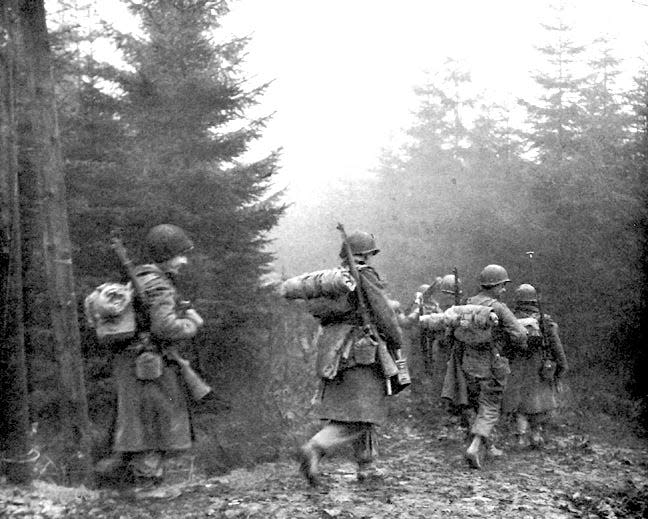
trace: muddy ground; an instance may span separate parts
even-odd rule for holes
[[[465,518],[478,517],[501,518],[648,518],[648,453],[646,441],[629,432],[627,427],[606,417],[607,426],[585,434],[572,422],[577,418],[566,416],[549,431],[550,438],[542,450],[516,449],[513,437],[504,430],[497,441],[505,452],[504,457],[487,460],[482,471],[468,468],[463,457],[464,439],[457,427],[444,424],[442,420],[427,420],[415,414],[401,413],[380,431],[381,468],[385,475],[383,482],[360,483],[355,480],[355,466],[342,455],[322,461],[323,485],[317,489],[310,489],[298,473],[296,461],[288,459],[235,470],[225,475],[209,478],[200,475],[200,470],[181,471],[169,482],[153,492],[141,494],[131,490],[66,488],[38,480],[28,489],[0,485],[0,517],[58,518],[62,517],[95,518],[274,518],[278,519],[325,518]]]

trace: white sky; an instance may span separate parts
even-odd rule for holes
[[[538,54],[533,45],[542,44],[544,33],[539,22],[547,20],[548,2],[536,0],[319,0],[236,0],[224,24],[226,30],[253,37],[248,49],[247,68],[254,80],[275,80],[264,100],[262,108],[276,114],[264,137],[264,145],[284,147],[280,182],[290,185],[289,197],[299,200],[334,176],[363,175],[375,164],[381,148],[398,145],[401,128],[408,126],[410,114],[417,104],[412,87],[425,83],[425,71],[435,72],[449,55],[460,60],[471,70],[474,83],[499,102],[509,103],[533,89],[534,83],[529,76]],[[572,0],[571,25],[586,42],[598,35],[607,34],[617,39],[620,58],[635,58],[643,50],[647,59],[648,0],[643,6],[630,0]],[[636,68],[638,60],[632,59],[625,66]]]
[[[496,101],[513,104],[515,97],[527,95],[535,86],[528,72],[538,69],[536,45],[543,43],[544,34],[539,21],[549,21],[547,0],[231,0],[231,13],[222,21],[225,34],[252,36],[244,69],[254,85],[275,80],[261,102],[260,113],[277,112],[256,149],[257,153],[283,146],[279,186],[289,186],[288,200],[304,200],[332,179],[365,174],[375,165],[382,147],[395,147],[416,103],[412,88],[425,82],[425,70],[434,73],[448,56],[460,59],[471,71],[474,84]],[[625,59],[628,70],[635,71],[638,65],[636,57],[641,53],[647,58],[648,0],[570,0],[570,23],[585,44],[596,36],[605,34],[617,39],[618,57]],[[123,8],[116,0],[97,2],[100,15],[127,23]]]

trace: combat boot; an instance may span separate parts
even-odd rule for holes
[[[307,481],[310,486],[315,487],[319,485],[319,460],[321,459],[322,455],[321,451],[315,447],[307,444],[300,448],[298,456],[299,456],[300,462],[299,470],[302,475]]]
[[[357,479],[360,482],[384,482],[384,473],[373,464],[373,462],[358,462]]]
[[[126,463],[123,457],[119,454],[114,454],[108,457],[103,458],[96,463],[94,467],[94,472],[98,475],[105,477],[113,477],[121,474],[121,473],[126,467]]]
[[[526,434],[518,434],[520,433],[516,434],[516,441],[515,446],[516,444],[517,449],[523,450],[524,449],[528,446],[528,443]]]
[[[527,436],[529,428],[529,422],[525,415],[521,413],[516,413],[516,437],[517,439],[516,444],[517,448],[522,449],[526,448],[528,445]]]
[[[493,444],[490,444],[487,450],[487,452],[490,457],[497,458],[504,456],[504,451],[498,448]]]
[[[538,429],[533,429],[531,432],[530,443],[530,447],[534,449],[540,449],[543,447],[544,443],[544,439],[541,434],[541,431]]]
[[[472,468],[481,469],[480,449],[482,442],[482,437],[476,434],[473,438],[471,443],[465,453],[465,457],[468,463]]]

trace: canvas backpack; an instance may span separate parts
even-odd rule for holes
[[[84,299],[84,312],[88,325],[95,330],[97,338],[100,344],[115,344],[135,337],[137,329],[134,305],[134,291],[130,282],[126,284],[109,282],[99,286]]]
[[[530,346],[540,346],[542,342],[542,336],[540,328],[539,320],[535,317],[525,317],[523,318],[518,318],[518,322],[524,327],[527,332],[527,341]]]
[[[456,305],[449,308],[444,312],[444,319],[448,327],[452,329],[454,337],[458,340],[466,344],[478,344],[491,342],[493,338],[493,330],[498,323],[498,317],[492,308],[487,306],[471,304],[464,305]]]

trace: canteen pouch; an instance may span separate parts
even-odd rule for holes
[[[138,355],[135,361],[135,371],[137,379],[146,381],[150,380],[154,380],[158,378],[162,375],[163,365],[163,359],[161,355],[157,353],[149,351],[147,351]]]
[[[549,359],[545,359],[540,367],[539,372],[540,379],[544,381],[551,381],[554,379],[556,370],[556,363]]]
[[[369,336],[363,335],[360,339],[356,340],[353,345],[353,357],[356,364],[363,365],[369,365],[376,362],[377,343]]]
[[[398,369],[398,373],[397,377],[399,385],[406,386],[411,384],[411,379],[407,362],[407,358],[400,358],[395,361]]]

